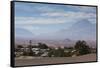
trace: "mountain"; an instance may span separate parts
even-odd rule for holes
[[[96,25],[91,23],[89,23],[91,22],[86,19],[82,19],[84,20],[80,20],[74,24],[70,27],[70,30],[78,30],[91,31],[92,32],[96,30]]]
[[[67,38],[78,40],[96,40],[96,25],[91,23],[89,23],[91,22],[85,19],[84,20],[80,20],[67,29],[63,29],[58,32],[59,36],[65,36]]]
[[[24,29],[18,28],[16,30],[17,37],[16,40],[16,44],[27,44],[25,45],[29,44],[29,40],[32,40],[32,43],[35,44],[40,42],[45,43],[49,46],[57,47],[58,46],[74,46],[77,40],[85,40],[89,45],[90,46],[96,47],[96,25],[91,23],[91,22],[85,19],[84,20],[80,20],[72,25],[72,26],[67,29],[61,29],[55,33],[53,34],[52,32],[51,36],[47,35],[46,34],[47,38],[48,39],[44,39],[45,36],[41,36],[44,37],[39,39],[37,37],[33,38],[34,33],[33,35],[31,32]],[[23,38],[21,38],[22,35]]]
[[[72,40],[68,39],[62,40],[38,40],[32,39],[32,45],[35,45],[39,43],[44,43],[49,46],[52,47],[63,47],[63,46],[67,47],[71,47],[72,46],[73,47],[76,43],[78,40]],[[28,46],[29,44],[29,40],[21,39],[17,39],[15,44],[17,45],[21,44],[19,45]],[[96,42],[94,41],[89,40],[87,41],[86,41],[89,46],[95,48],[96,48]]]

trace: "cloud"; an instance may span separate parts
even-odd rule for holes
[[[27,25],[40,24],[58,24],[65,23],[67,21],[65,19],[61,18],[43,18],[39,17],[41,18],[29,17],[17,17],[15,18],[15,22],[18,26],[18,24],[22,25],[20,24]]]
[[[31,17],[15,17],[15,23],[18,24],[22,25],[20,24],[24,25],[28,25],[41,24],[59,24],[68,23],[75,22],[81,19],[87,19],[91,22],[97,23],[95,22],[96,18],[96,14],[92,13],[88,13],[88,14],[84,12],[49,12],[47,13],[43,13],[39,16],[41,17],[33,17],[35,16]]]
[[[73,17],[73,16],[81,18],[79,17],[88,17],[88,18],[92,17],[96,17],[96,14],[92,13],[79,12],[67,11],[69,12],[51,12],[40,14],[43,16],[47,16],[51,17],[52,16],[53,17],[54,16],[58,17],[56,16],[61,17]]]
[[[44,4],[28,3],[16,3],[15,10],[15,28],[22,28],[34,34],[34,36],[38,36],[37,37],[40,35],[41,37],[45,36],[43,37],[47,36],[47,39],[49,35],[51,38],[51,34],[52,34],[61,29],[66,29],[68,28],[75,23],[80,20],[82,20],[86,19],[92,23],[96,23],[96,9],[93,7],[76,6],[66,5],[60,5]],[[58,34],[57,32],[54,37]],[[65,37],[64,35],[63,37]]]
[[[86,12],[89,13],[87,12],[92,13],[96,13],[96,7],[83,6],[80,6],[79,9],[77,8],[79,11],[84,12]]]
[[[25,25],[26,23],[26,25],[39,24],[59,24],[68,23],[72,23],[78,21],[80,19],[87,19],[92,22],[95,22],[96,16],[96,9],[95,7],[81,6],[64,5],[58,5],[46,4],[30,3],[19,3],[17,2],[15,6],[15,16],[16,14],[15,22],[16,24],[20,24],[21,26],[21,24]]]
[[[31,3],[22,3],[16,2],[15,5],[15,12],[16,16],[32,16],[33,15],[34,17],[35,13],[37,15],[45,13],[48,13],[52,12],[50,13],[61,12],[65,12],[63,13],[68,12],[73,12],[71,11],[76,12],[81,12],[92,13],[96,13],[96,7],[80,6],[76,6],[68,5],[59,5],[45,4]]]

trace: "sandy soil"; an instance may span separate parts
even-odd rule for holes
[[[42,57],[44,58],[38,57],[26,57],[22,58],[24,57],[19,58],[15,58],[15,66],[22,66],[31,65],[35,65],[48,64],[55,64],[64,63],[68,63],[81,62],[85,62],[96,61],[96,54],[87,54],[87,55],[72,57]]]

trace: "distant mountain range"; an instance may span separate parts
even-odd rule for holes
[[[48,39],[44,39],[33,38],[33,35],[35,35],[30,32],[26,30],[22,29],[16,29],[17,33],[16,32],[17,37],[16,35],[16,41],[15,39],[16,43],[17,44],[23,44],[28,45],[29,44],[29,40],[32,40],[33,44],[36,44],[40,42],[45,43],[49,46],[54,46],[54,47],[58,46],[56,47],[61,46],[74,46],[77,40],[85,40],[88,44],[88,45],[92,47],[96,47],[96,24],[89,23],[91,22],[85,19],[83,20],[81,20],[73,24],[72,26],[67,29],[62,29],[58,31],[55,33],[54,32],[54,36],[47,37]],[[27,35],[29,35],[29,38],[24,37],[24,38],[20,36],[17,36],[21,34],[22,36],[24,32],[24,36]],[[52,37],[54,39],[49,39],[50,38]]]
[[[76,40],[80,39],[81,41],[81,39],[86,40],[96,40],[96,24],[93,24],[89,22],[89,21],[85,19],[86,20],[81,20],[72,25],[71,27],[67,29],[63,29],[59,31],[58,30],[58,35],[61,36],[65,36],[65,38],[68,37],[66,38],[74,39],[78,39]]]
[[[63,46],[68,47],[76,45],[74,44],[79,40],[72,40],[68,39],[62,40],[36,40],[32,39],[32,45],[34,45],[40,43],[44,43],[48,45],[49,46],[56,47]],[[29,40],[21,39],[17,39],[15,43],[17,44],[15,45],[19,45],[20,44],[25,46],[29,45]],[[96,41],[86,40],[88,41],[85,40],[90,47],[94,47],[95,49],[96,45]]]

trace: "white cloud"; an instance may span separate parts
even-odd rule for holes
[[[79,12],[49,12],[45,13],[42,13],[40,17],[15,17],[15,23],[18,24],[22,25],[21,24],[23,25],[27,25],[40,24],[57,24],[70,23],[75,22],[82,19],[87,19],[91,22],[95,22],[96,18],[96,14],[95,13],[91,13]]]
[[[54,13],[51,12],[42,14],[40,15],[45,16],[51,17],[52,15],[52,17],[54,16],[58,17],[56,16],[60,17],[64,17],[68,18],[72,17],[77,18],[87,18],[96,17],[96,15],[92,13],[79,12],[52,12]]]
[[[28,17],[16,17],[15,22],[17,24],[21,24],[19,25],[23,24],[26,25],[39,24],[56,24],[65,23],[67,21],[65,19],[61,18],[40,18]]]
[[[15,17],[15,23],[18,24],[22,25],[20,24],[24,25],[23,24],[25,25],[40,24],[57,24],[70,23],[75,22],[82,19],[87,19],[91,22],[93,22],[96,18],[96,14],[92,12],[96,11],[95,10],[95,6],[93,9],[93,7],[81,6],[75,6],[65,5],[67,6],[63,5],[61,6],[65,8],[58,7],[60,6],[58,5],[48,5],[44,4],[46,5],[41,4],[37,6],[37,4],[33,4],[27,5],[25,6],[25,4],[23,4],[25,7],[27,7],[27,9],[25,8],[20,8],[21,9],[22,9],[27,12],[26,17],[23,16],[23,14],[21,18],[21,14],[19,17]],[[30,14],[28,15],[32,17],[27,17],[27,14],[30,13]],[[34,15],[35,14],[39,17],[34,17]],[[33,14],[33,18],[32,16],[31,14]],[[70,10],[65,10],[68,9]],[[21,3],[20,5],[22,5]],[[16,6],[18,7],[18,5]],[[18,8],[16,8],[18,9],[20,9]],[[29,10],[30,9],[32,10]]]

